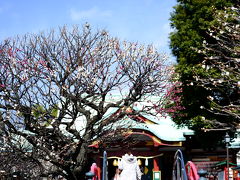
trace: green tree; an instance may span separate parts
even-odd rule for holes
[[[171,24],[174,29],[170,36],[171,43],[170,46],[174,55],[178,58],[176,68],[182,83],[183,96],[181,102],[185,109],[178,112],[174,119],[179,125],[185,124],[192,128],[198,129],[205,128],[223,128],[230,127],[234,128],[240,123],[240,97],[239,86],[240,82],[239,65],[239,8],[237,5],[240,1],[222,0],[179,0],[171,17]]]

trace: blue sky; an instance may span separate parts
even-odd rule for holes
[[[176,0],[0,0],[0,19],[1,23],[0,34],[0,40],[16,35],[28,33],[37,33],[41,31],[65,25],[81,25],[88,21],[94,29],[100,29],[105,28],[111,35],[116,36],[123,40],[135,41],[146,44],[154,44],[160,52],[170,53],[168,35],[171,30],[169,26],[169,20],[170,14],[173,10],[172,6],[176,5]],[[171,59],[175,59],[172,56]]]

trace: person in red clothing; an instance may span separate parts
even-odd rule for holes
[[[185,167],[186,168],[186,172],[189,180],[199,180],[199,178],[200,178],[198,174],[197,169],[194,163],[190,161],[188,161]]]
[[[99,172],[98,174],[98,168],[96,163],[93,163],[90,169],[91,172],[95,174],[95,176],[91,179],[94,180],[100,180],[100,178],[98,176]]]

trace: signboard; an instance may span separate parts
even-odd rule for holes
[[[161,171],[153,171],[153,180],[161,180]]]

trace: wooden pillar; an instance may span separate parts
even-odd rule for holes
[[[100,156],[97,156],[96,158],[96,162],[98,170],[98,175],[97,173],[98,179],[99,180],[101,180],[101,170],[102,166]]]

